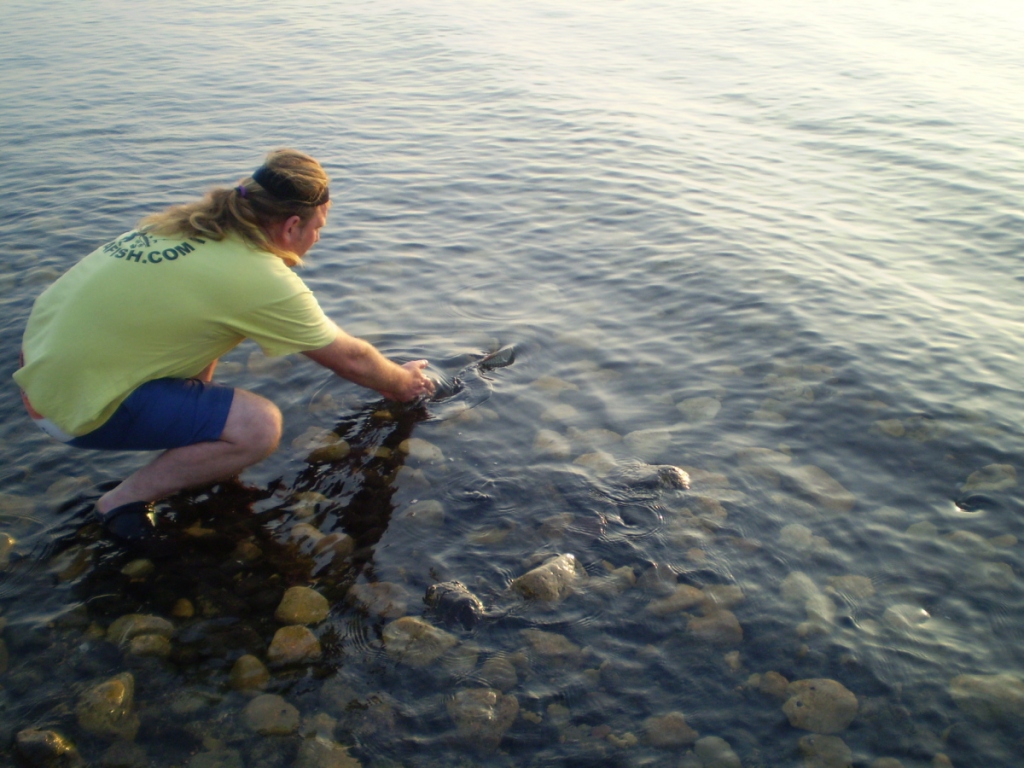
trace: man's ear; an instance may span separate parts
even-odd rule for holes
[[[286,250],[291,250],[300,233],[302,222],[299,216],[294,215],[284,220],[272,225],[269,233],[271,241],[277,246]]]
[[[289,245],[297,241],[301,237],[302,223],[301,218],[297,215],[293,215],[283,222],[282,228],[282,232]]]

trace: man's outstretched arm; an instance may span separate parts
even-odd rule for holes
[[[374,390],[386,397],[405,402],[434,393],[434,383],[422,371],[428,365],[426,360],[413,361],[399,365],[387,359],[372,344],[351,336],[339,329],[335,340],[323,348],[305,352],[306,356],[340,376],[357,384]]]

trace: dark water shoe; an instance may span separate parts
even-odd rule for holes
[[[97,509],[97,516],[105,530],[115,538],[125,542],[139,542],[150,541],[157,537],[157,532],[155,522],[155,507],[153,502],[138,501],[118,506],[105,513],[100,513]]]

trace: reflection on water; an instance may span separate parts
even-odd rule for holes
[[[127,552],[106,541],[87,513],[96,485],[126,475],[146,457],[75,452],[53,444],[23,417],[14,387],[2,391],[0,490],[0,748],[7,760],[73,746],[89,764],[144,766],[646,765],[691,767],[807,765],[1016,766],[1024,685],[1019,483],[1021,190],[1019,17],[1000,3],[805,3],[522,3],[465,9],[443,3],[247,6],[245,14],[196,0],[182,6],[143,5],[161,40],[134,30],[139,5],[37,7],[19,2],[6,9],[1,93],[9,136],[3,174],[17,192],[0,211],[2,344],[10,373],[31,300],[73,262],[150,211],[238,175],[273,145],[292,144],[323,158],[338,190],[329,226],[302,274],[340,324],[398,359],[430,358],[443,397],[408,407],[380,401],[299,359],[269,360],[244,344],[217,369],[223,383],[255,390],[280,404],[287,426],[280,451],[242,477],[162,503],[160,524],[177,543],[157,551]]]

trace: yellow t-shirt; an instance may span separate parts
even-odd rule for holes
[[[13,375],[35,409],[71,436],[83,435],[102,425],[132,391],[145,382],[160,378],[190,378],[248,337],[255,341],[269,357],[322,348],[334,339],[337,331],[303,281],[278,256],[254,248],[234,236],[221,241],[161,237],[132,230],[88,255],[44,291],[33,306],[23,340],[24,366]]]

